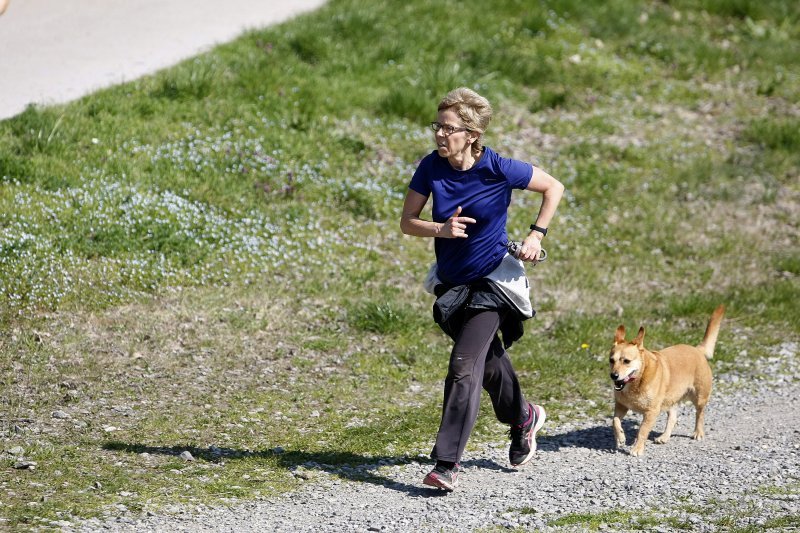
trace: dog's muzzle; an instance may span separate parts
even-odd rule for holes
[[[627,383],[635,379],[635,378],[631,373],[623,379],[613,379],[613,375],[612,377],[614,384],[614,390],[620,392],[618,391],[622,391]]]

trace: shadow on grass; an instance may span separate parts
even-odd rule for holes
[[[375,484],[416,497],[440,497],[448,493],[422,485],[411,485],[391,478],[381,473],[379,469],[390,466],[417,463],[433,465],[433,460],[426,458],[414,458],[406,456],[368,456],[345,451],[335,452],[313,452],[284,450],[280,448],[254,451],[223,447],[199,447],[191,445],[159,446],[108,440],[102,447],[106,451],[171,456],[178,460],[183,452],[189,452],[194,460],[214,463],[245,459],[260,459],[270,461],[300,477],[306,472],[316,470],[347,480]],[[538,449],[543,452],[556,452],[563,448],[579,447],[616,453],[612,429],[608,426],[596,426],[559,434],[543,436],[537,439]],[[462,467],[511,472],[516,471],[491,459],[478,459],[463,461]],[[639,424],[632,420],[623,420],[623,428],[630,444],[635,439]],[[422,468],[420,478],[426,468]]]
[[[274,449],[251,451],[232,448],[184,446],[157,446],[117,441],[108,441],[101,446],[105,451],[172,456],[179,460],[182,453],[189,452],[196,461],[217,462],[255,458],[276,462],[278,466],[290,471],[299,477],[303,477],[303,473],[312,470],[322,471],[349,481],[358,481],[378,485],[416,497],[435,497],[445,495],[445,492],[421,485],[411,485],[389,478],[378,471],[386,466],[409,464],[413,462],[433,462],[428,459],[418,459],[405,456],[370,456],[360,455],[349,452],[325,452],[285,451],[281,449]],[[491,461],[483,460],[465,461],[465,466],[477,466],[483,468],[505,469]]]

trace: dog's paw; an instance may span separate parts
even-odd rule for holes
[[[654,439],[654,442],[660,444],[665,444],[670,441],[670,436],[662,435],[660,435]]]
[[[631,449],[629,453],[630,453],[630,455],[635,457],[639,457],[644,455],[644,446],[639,446],[635,444]]]
[[[695,431],[693,434],[692,438],[699,441],[704,440],[704,433],[701,431]]]

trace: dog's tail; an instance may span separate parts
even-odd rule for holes
[[[712,359],[714,354],[715,345],[717,340],[721,322],[725,311],[725,306],[721,304],[714,311],[708,323],[703,340],[698,346],[704,353],[707,359]]]

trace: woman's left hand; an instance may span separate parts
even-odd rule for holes
[[[541,252],[542,248],[540,239],[534,235],[530,235],[522,241],[519,259],[528,262],[533,262],[537,261]]]

